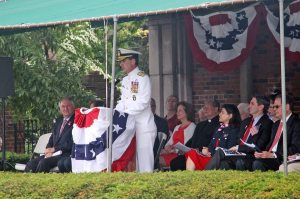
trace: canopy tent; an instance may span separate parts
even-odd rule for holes
[[[255,2],[255,0],[234,1],[212,0],[167,0],[163,1],[157,0],[148,1],[134,0],[91,0],[87,1],[83,0],[53,0],[49,1],[33,0],[0,0],[0,33],[24,31],[40,27],[45,27],[63,24],[73,23],[85,21],[96,21],[108,19],[113,19],[114,23],[114,36],[113,45],[112,68],[112,79],[114,79],[115,67],[115,61],[117,25],[117,21],[122,18],[128,18],[178,12],[186,11],[199,8],[205,8],[211,6],[217,5],[219,6],[227,4],[251,2]],[[280,25],[281,60],[282,93],[283,95],[282,104],[286,105],[285,93],[286,95],[285,80],[285,70],[283,24],[283,0],[279,0]],[[286,123],[284,122],[284,128],[283,132],[284,136],[284,154],[285,174],[287,174],[286,160],[287,156],[286,141]],[[114,81],[112,81],[111,88],[111,104],[114,104]],[[285,121],[286,116],[285,111],[285,106],[283,106],[283,121]],[[112,132],[112,125],[110,125],[110,132]],[[110,156],[108,162],[111,163],[111,158]],[[111,122],[112,120],[112,110],[111,112]],[[111,169],[109,164],[108,170]],[[110,142],[108,146],[112,146]],[[110,141],[112,140],[110,136]]]
[[[112,19],[115,14],[119,18],[127,18],[152,15],[154,14],[175,12],[184,11],[201,7],[206,7],[209,5],[224,1],[225,0],[184,0],[186,1],[178,0],[169,0],[165,1],[155,0],[150,1],[130,0],[120,0],[116,1],[108,0],[91,0],[87,1],[83,0],[53,0],[49,1],[31,0],[0,0],[0,29],[35,27],[47,26],[85,21],[96,21],[102,19]]]

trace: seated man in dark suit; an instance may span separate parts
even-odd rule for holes
[[[170,138],[168,124],[167,120],[161,117],[160,117],[155,113],[156,109],[156,103],[154,99],[152,97],[151,100],[151,108],[152,112],[154,115],[154,120],[157,127],[157,133],[160,132],[162,132],[166,134],[168,139],[169,136]],[[159,140],[157,135],[156,137],[153,149],[154,155],[154,159],[156,155],[159,147]],[[159,165],[154,165],[155,170],[158,166]],[[154,163],[157,164],[159,163]]]
[[[220,105],[218,101],[207,100],[204,104],[203,110],[204,112],[204,116],[209,119],[204,121],[203,121],[197,124],[196,128],[192,137],[187,143],[186,146],[190,147],[191,148],[203,148],[203,146],[208,146],[216,129],[219,125],[219,118],[218,114],[219,114]],[[179,156],[172,160],[170,164],[170,168],[172,171],[181,170],[186,170],[186,159],[185,155],[179,155]]]
[[[268,117],[267,113],[269,106],[269,99],[266,97],[257,95],[252,97],[249,106],[249,112],[252,116],[247,118],[243,120],[240,128],[240,132],[238,137],[238,141],[239,145],[233,147],[228,150],[246,153],[246,157],[232,156],[226,156],[222,150],[217,150],[215,154],[211,160],[208,164],[205,169],[207,170],[216,169],[229,169],[248,170],[252,170],[252,162],[255,160],[254,155],[255,149],[246,146],[243,142],[250,144],[254,144],[256,146],[256,150],[265,150],[268,143],[270,139],[271,131],[273,122]]]
[[[265,151],[259,152],[255,152],[255,156],[256,160],[253,162],[252,167],[253,170],[262,170],[260,171],[274,170],[274,171],[278,170],[280,165],[283,161],[283,137],[282,106],[282,95],[276,95],[273,107],[275,110],[275,116],[281,119],[274,124],[272,130],[271,138],[269,143]],[[294,102],[292,97],[287,95],[286,98],[286,115],[287,137],[287,154],[292,155],[300,152],[300,122],[298,117],[293,112],[293,106]]]
[[[72,164],[71,157],[69,156],[67,156],[62,158],[58,161],[57,165],[59,169],[59,172],[62,173],[67,173],[72,171]]]
[[[72,132],[74,120],[74,104],[71,98],[67,97],[61,99],[59,103],[60,114],[61,113],[63,117],[56,120],[54,124],[50,138],[45,150],[45,155],[39,157],[28,162],[25,169],[26,172],[49,172],[53,167],[57,166],[58,161],[63,158],[70,156],[72,148],[73,141],[72,136]],[[62,151],[61,155],[53,156],[53,154],[58,151]]]

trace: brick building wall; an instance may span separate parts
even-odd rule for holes
[[[238,103],[240,98],[239,81],[240,83],[239,70],[235,70],[225,74],[221,72],[210,72],[206,70],[202,67],[197,64],[194,66],[193,77],[193,93],[192,91],[193,99],[193,104],[196,110],[202,106],[205,99],[216,99],[222,103]]]
[[[268,95],[274,87],[281,88],[280,59],[280,52],[279,45],[275,43],[275,41],[269,31],[266,22],[261,22],[255,46],[251,54],[251,65],[253,72],[253,93]],[[218,100],[222,103],[231,103],[238,104],[240,101],[240,68],[227,73],[219,72],[209,72],[201,66],[194,59],[192,82],[193,97],[192,102],[197,111],[203,104],[203,100],[210,98],[211,99],[213,98]],[[286,61],[286,83],[287,93],[292,93],[295,98],[295,112],[300,112],[300,63],[293,63]]]

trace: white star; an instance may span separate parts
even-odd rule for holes
[[[95,153],[93,149],[91,149],[90,152],[92,153],[92,157],[96,156],[95,155]]]
[[[244,14],[243,16],[242,14],[237,17],[239,20],[245,19],[244,18]]]
[[[216,42],[213,41],[213,39],[211,39],[208,41],[209,45],[213,47],[214,46]]]
[[[126,117],[125,114],[125,112],[118,112],[120,113],[119,117],[123,116]]]
[[[223,44],[223,42],[219,42],[218,40],[217,45],[216,43],[217,48],[221,48]]]
[[[113,132],[116,132],[118,134],[121,129],[122,131],[122,128],[117,124],[116,126],[114,123],[113,127],[114,125],[114,129]]]

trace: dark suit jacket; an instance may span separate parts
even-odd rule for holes
[[[300,152],[300,123],[299,119],[296,115],[292,114],[288,120],[287,123],[287,151],[288,155],[292,155]],[[276,152],[277,158],[281,163],[283,160],[283,132],[281,136],[282,137],[280,137]],[[280,123],[280,120],[273,125],[271,138],[269,143],[267,147],[267,151],[268,149],[269,151],[272,144],[276,134],[278,128]]]
[[[210,142],[208,146],[208,150],[210,151],[212,155],[214,155],[215,151],[217,139],[219,142],[218,146],[224,148],[228,149],[236,145],[237,143],[237,139],[239,131],[239,128],[229,127],[227,127],[223,129],[223,133],[218,131],[218,127],[216,130],[211,141]]]
[[[60,133],[60,129],[63,122],[63,118],[58,118],[55,123],[52,130],[52,134],[49,139],[49,141],[46,148],[50,148],[54,147],[55,148],[55,152],[60,150],[62,151],[62,155],[67,156],[71,154],[72,146],[73,145],[72,132],[74,120],[74,115],[72,115],[65,126],[61,134]]]
[[[186,146],[193,148],[198,148],[202,149],[203,146],[208,146],[211,140],[216,129],[219,125],[219,116],[215,116],[212,120],[206,120],[199,123],[197,125],[195,129],[194,133],[192,137],[186,144]]]
[[[253,136],[250,133],[249,139],[248,137],[247,143],[251,144],[252,143],[256,145],[261,151],[266,150],[266,147],[270,140],[272,129],[273,122],[269,118],[265,113],[258,121],[255,126],[259,126],[259,129],[257,134]],[[240,143],[240,139],[242,139],[246,131],[248,126],[252,119],[252,117],[250,117],[243,120],[243,121],[240,128],[239,138],[238,143]],[[241,145],[241,143],[238,148],[239,153],[240,152],[249,153],[253,154],[255,150],[245,145]]]

